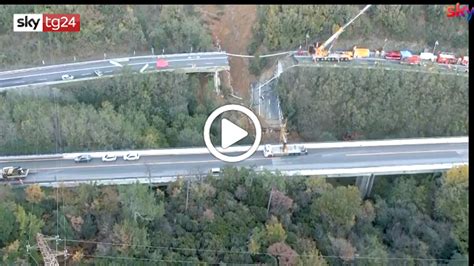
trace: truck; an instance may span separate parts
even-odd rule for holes
[[[17,166],[8,166],[10,167],[6,167],[2,168],[2,177],[5,181],[6,180],[23,179],[24,178],[28,175],[29,171],[29,169],[25,169],[21,167]]]
[[[314,62],[319,61],[347,61],[353,59],[346,54],[341,56],[335,56],[335,54],[331,54],[331,56],[329,56],[331,52],[330,52],[333,45],[336,40],[344,31],[351,24],[368,9],[372,5],[366,5],[358,14],[343,26],[336,31],[330,38],[320,45],[316,42],[314,46],[310,46],[308,52],[312,57]]]
[[[436,61],[437,57],[435,54],[427,52],[423,52],[421,53],[420,54],[420,59],[422,60],[434,62]]]
[[[412,55],[412,56],[401,59],[403,60],[399,63],[403,64],[416,65],[421,65],[421,61],[420,56],[416,55]]]
[[[360,48],[354,47],[353,52],[353,58],[366,58],[370,56],[370,50],[366,48]]]
[[[385,53],[385,59],[390,60],[401,60],[402,56],[400,51],[390,51]]]
[[[272,157],[285,156],[306,155],[308,154],[307,150],[304,145],[300,145],[294,144],[290,145],[284,144],[275,145],[267,144],[264,146],[263,153],[264,157]]]
[[[437,63],[444,64],[456,64],[457,62],[457,60],[454,54],[450,53],[439,53],[438,57],[437,58]]]

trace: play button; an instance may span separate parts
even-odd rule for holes
[[[225,119],[225,118],[221,120],[221,144],[222,148],[226,149],[235,143],[248,136],[248,132],[244,130],[240,127],[231,122],[227,119]]]
[[[262,135],[260,122],[257,117],[252,111],[245,107],[240,105],[231,104],[229,105],[222,106],[213,111],[206,121],[203,132],[205,144],[212,155],[221,160],[227,162],[238,162],[246,159],[257,151],[261,140],[261,135]],[[224,112],[236,111],[250,118],[255,128],[255,140],[251,147],[244,150],[242,149],[246,147],[231,147],[236,143],[249,136],[248,132],[239,126],[225,118],[220,119],[221,125],[221,151],[230,152],[246,151],[242,154],[237,156],[229,156],[222,153],[214,147],[211,141],[210,134],[211,125],[217,117],[224,113]]]

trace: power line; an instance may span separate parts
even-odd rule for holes
[[[275,256],[268,253],[254,253],[246,251],[236,251],[218,250],[206,249],[184,248],[179,248],[158,246],[146,245],[119,243],[96,241],[69,239],[68,242],[75,242],[93,244],[103,244],[115,246],[128,246],[148,248],[161,249],[181,251],[198,251],[207,252],[228,253],[243,254],[262,255]],[[398,257],[379,257],[359,256],[355,257],[355,259],[380,260],[406,260],[429,261],[444,261],[448,259],[413,258],[413,257],[408,258]],[[298,257],[312,257],[335,258],[341,258],[340,256],[334,255],[324,255],[298,255]],[[456,259],[451,261],[467,261],[464,259]],[[276,254],[276,256],[280,256],[283,254]],[[92,256],[91,254],[86,256]]]
[[[150,261],[153,262],[169,262],[188,263],[197,263],[193,261],[189,261],[171,260],[159,260],[143,258],[129,257],[120,257],[112,256],[94,255],[84,255],[84,257],[99,258],[113,259],[130,260]]]

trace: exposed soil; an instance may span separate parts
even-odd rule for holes
[[[229,53],[240,54],[247,54],[247,48],[253,35],[252,28],[256,19],[256,5],[200,5],[196,7],[201,13],[205,22],[208,26],[212,33],[215,44],[220,44],[221,50]],[[251,75],[248,70],[249,60],[247,59],[235,57],[229,57],[230,69],[230,81],[225,72],[222,76],[222,84],[231,84],[235,95],[247,99],[251,96],[249,91],[251,82],[255,80],[255,76]]]

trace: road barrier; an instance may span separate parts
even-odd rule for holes
[[[109,154],[118,156],[122,156],[128,153],[135,152],[142,156],[157,156],[180,155],[205,154],[209,154],[207,148],[201,147],[196,148],[186,148],[164,149],[142,150],[109,151],[87,152],[82,152],[58,154],[7,156],[0,157],[0,162],[4,162],[20,160],[29,160],[55,158],[72,159],[82,154],[89,154],[93,158],[102,158],[105,154]],[[359,147],[391,146],[408,145],[442,144],[464,143],[468,144],[468,137],[451,137],[447,138],[432,138],[410,139],[373,140],[365,141],[355,141],[311,143],[299,143],[295,145],[304,145],[308,149],[321,149],[336,148]],[[217,150],[223,153],[227,153],[246,152],[250,147],[250,145],[246,146],[235,146],[227,148],[228,149],[217,148]],[[264,145],[260,145],[257,151],[262,151]]]
[[[406,165],[398,166],[370,167],[354,168],[324,169],[288,170],[270,170],[266,169],[254,170],[257,172],[267,171],[273,173],[279,173],[285,176],[318,176],[330,178],[343,177],[352,177],[372,175],[389,175],[412,174],[429,173],[439,171],[445,171],[456,166],[460,166],[467,165],[467,163],[445,163],[443,164]],[[82,184],[111,185],[119,185],[136,183],[147,184],[166,184],[175,181],[179,178],[190,179],[195,179],[201,176],[210,174],[206,172],[198,174],[194,174],[170,176],[154,176],[148,177],[144,175],[140,177],[111,178],[67,180],[56,179],[55,181],[45,182],[35,182],[34,178],[22,183],[26,185],[35,183],[41,186],[52,187],[73,187]]]
[[[4,71],[0,72],[0,76],[3,74],[12,74],[31,71],[38,70],[54,68],[60,68],[68,66],[79,65],[109,62],[107,61],[114,60],[119,62],[122,61],[127,61],[136,59],[151,58],[159,58],[157,57],[163,58],[174,57],[185,56],[218,55],[222,55],[226,56],[226,52],[209,52],[189,53],[171,54],[157,55],[137,56],[105,59],[88,61],[70,63],[36,67],[20,69]]]

